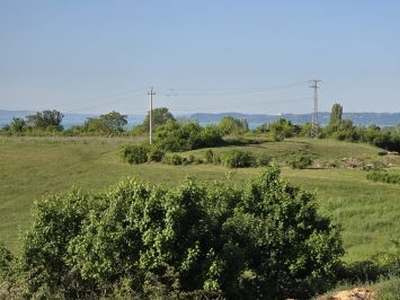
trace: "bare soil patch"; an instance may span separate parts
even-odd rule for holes
[[[337,292],[332,295],[325,295],[317,298],[317,300],[376,300],[377,298],[376,292],[371,289],[365,288],[355,288],[355,289],[344,291]]]

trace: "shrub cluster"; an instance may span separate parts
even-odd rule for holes
[[[65,195],[49,195],[36,203],[33,222],[24,239],[18,264],[18,278],[13,285],[24,285],[24,298],[96,299],[100,298],[139,299],[204,299],[222,297],[230,299],[308,299],[316,293],[324,291],[334,282],[341,264],[340,257],[343,252],[337,229],[331,225],[328,218],[318,215],[313,195],[288,184],[280,179],[279,169],[271,167],[241,190],[235,188],[229,183],[219,182],[207,187],[198,184],[192,179],[187,179],[178,187],[167,189],[158,186],[150,187],[134,179],[128,179],[100,194],[88,194],[76,189]],[[21,297],[12,293],[19,289],[9,288],[6,297],[15,298]]]
[[[167,123],[158,127],[156,133],[155,144],[161,149],[166,152],[180,152],[209,147],[216,147],[224,144],[221,133],[216,126],[211,126],[202,127],[196,122],[181,123],[174,121],[168,121]]]
[[[142,145],[132,145],[130,146],[126,146],[122,148],[122,156],[125,161],[131,164],[140,164],[144,163],[148,161],[149,147]]]
[[[294,169],[306,169],[306,168],[311,166],[313,162],[313,160],[311,156],[307,154],[303,153],[299,153],[297,154],[292,156],[288,162],[287,162],[289,166],[290,166]]]
[[[121,154],[124,160],[125,161],[132,164],[140,164],[153,161],[171,165],[182,165],[206,163],[226,166],[229,168],[244,168],[270,165],[272,158],[265,153],[258,156],[256,156],[252,153],[239,150],[232,150],[226,153],[217,156],[210,148],[205,153],[204,159],[196,158],[192,155],[188,157],[175,153],[167,154],[156,145],[148,146],[150,145],[130,145],[122,148]]]
[[[367,179],[373,181],[378,182],[382,182],[392,184],[400,184],[400,174],[391,174],[387,172],[380,171],[378,172],[372,172],[367,174]]]
[[[255,156],[248,152],[237,150],[231,150],[231,151],[225,154],[221,155],[221,164],[229,168],[244,168],[256,166],[256,161]]]
[[[210,149],[206,150],[203,158],[195,158],[192,154],[189,157],[175,153],[167,154],[162,150],[158,144],[152,145],[133,145],[122,147],[122,156],[125,161],[132,164],[140,164],[148,162],[161,162],[170,165],[179,165],[200,164],[204,163],[220,165],[230,168],[238,168],[261,167],[270,166],[272,159],[267,153],[263,153],[256,155],[250,152],[234,149],[221,154],[216,154]],[[305,153],[300,153],[293,155],[287,163],[290,166],[295,169],[304,169],[312,165],[313,161],[312,157]]]
[[[148,162],[161,162],[165,156],[165,152],[156,145],[151,145],[144,144],[140,145],[132,145],[124,146],[121,150],[121,155],[123,160],[131,164],[140,164]]]

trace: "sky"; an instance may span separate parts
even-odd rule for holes
[[[318,93],[318,111],[329,111],[334,103],[341,103],[345,112],[400,112],[400,0],[337,0],[333,1],[301,0],[136,0],[124,1],[84,0],[80,1],[28,0],[0,0],[0,109],[40,111],[46,109],[56,109],[64,113],[102,114],[114,110],[124,114],[145,114],[149,109],[149,90],[154,89],[153,107],[168,107],[173,114],[180,115],[202,112],[216,113],[231,112],[266,114],[293,113],[311,113],[314,109],[313,91],[308,80],[320,79]]]

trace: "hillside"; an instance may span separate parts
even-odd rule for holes
[[[224,167],[206,164],[182,166],[172,166],[156,163],[137,165],[123,163],[118,153],[121,146],[132,142],[131,138],[4,138],[0,140],[0,188],[2,192],[0,197],[0,237],[12,250],[16,252],[19,232],[29,227],[30,217],[29,211],[34,200],[50,192],[65,192],[73,186],[78,186],[85,190],[101,190],[128,175],[133,176],[148,182],[174,185],[188,176],[193,176],[201,180],[210,181],[225,179],[228,173],[235,184],[242,184],[247,178],[256,176],[260,172],[258,168],[238,169],[228,169]],[[270,142],[245,146],[240,149],[256,153],[265,152],[272,156],[277,164],[281,165],[283,176],[292,182],[310,191],[315,191],[321,211],[343,226],[344,245],[347,250],[345,261],[356,261],[383,252],[390,252],[395,250],[392,240],[400,237],[400,231],[397,225],[400,214],[400,186],[371,182],[366,179],[366,173],[360,166],[368,164],[381,164],[395,170],[400,164],[398,157],[381,157],[377,155],[379,149],[365,144],[354,144],[325,140],[293,139],[278,143]],[[287,158],[300,151],[310,153],[314,158],[314,167],[306,170],[294,170],[286,166]],[[188,152],[183,154],[203,157],[205,149]],[[213,151],[222,152],[228,149],[214,147]],[[348,164],[349,159],[357,161],[360,165]]]

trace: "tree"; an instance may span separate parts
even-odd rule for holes
[[[174,117],[171,112],[169,112],[168,108],[164,107],[160,108],[156,108],[152,110],[152,129],[156,129],[159,126],[165,124],[169,121],[176,121]],[[149,127],[150,113],[148,113],[145,118],[142,124],[142,125],[145,129],[145,130],[149,131]]]
[[[342,119],[343,108],[339,103],[335,103],[332,107],[330,116],[329,125],[338,125],[341,123]]]
[[[335,134],[337,134],[337,132],[342,123],[342,118],[343,108],[340,104],[336,103],[332,106],[329,123],[324,129],[324,132],[327,136],[331,136]]]
[[[22,118],[16,117],[15,116],[10,124],[10,128],[13,132],[17,133],[21,133],[25,130],[27,125],[26,121]]]
[[[294,125],[291,121],[281,118],[276,121],[271,123],[268,125],[268,129],[272,134],[273,137],[275,141],[281,141],[285,138],[293,137],[295,135],[299,133],[300,133],[301,129],[296,125]]]
[[[357,142],[360,138],[357,127],[356,127],[350,119],[344,119],[346,120],[342,120],[337,129],[335,133],[335,135],[337,139],[342,141],[344,140],[352,142]]]
[[[124,131],[124,126],[126,126],[128,122],[127,121],[127,115],[122,115],[115,111],[113,111],[107,114],[101,115],[96,118],[90,118],[86,121],[84,125],[84,129],[86,132],[97,133],[109,134],[116,133],[120,133]]]
[[[219,122],[218,127],[224,135],[235,134],[239,134],[247,132],[249,130],[248,125],[248,123],[246,119],[242,120],[240,120],[230,116],[226,117],[223,117]]]
[[[63,129],[62,125],[61,125],[64,115],[60,112],[56,110],[45,110],[41,112],[37,112],[36,115],[30,115],[26,116],[26,120],[27,125],[32,127],[36,129],[40,129],[53,130],[62,131]]]

